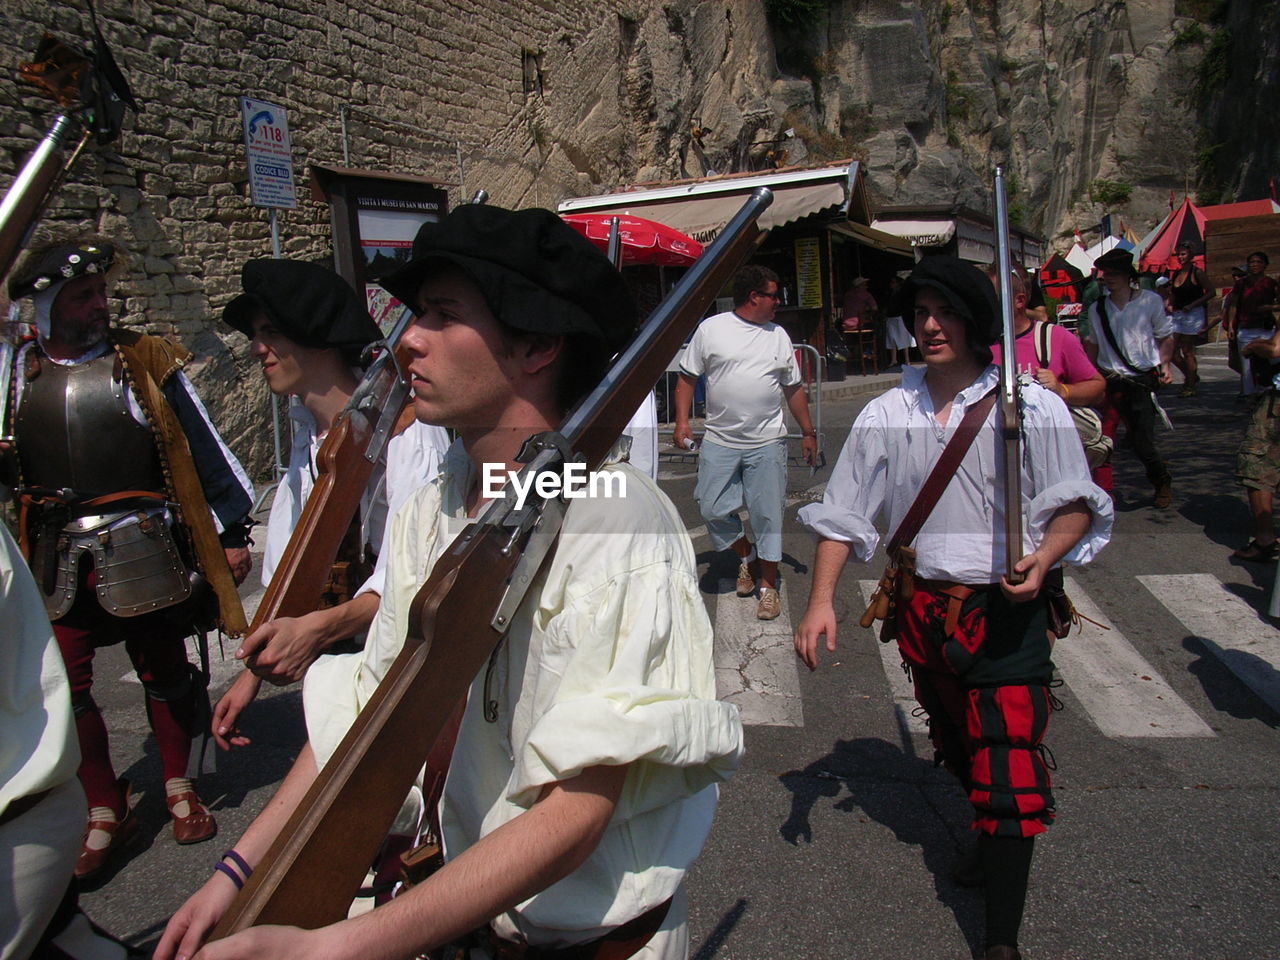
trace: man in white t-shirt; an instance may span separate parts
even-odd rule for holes
[[[810,464],[816,463],[816,438],[789,335],[773,321],[779,297],[779,277],[768,268],[750,264],[736,276],[733,286],[734,310],[708,318],[700,325],[682,357],[676,396],[675,444],[679,447],[692,439],[689,414],[697,377],[707,376],[706,434],[701,450],[696,496],[716,550],[731,547],[740,560],[736,589],[738,596],[752,596],[759,578],[758,619],[773,620],[782,610],[777,587],[777,565],[781,558],[783,501],[786,487],[786,425],[783,413],[784,402],[803,432],[803,455]],[[738,512],[744,505],[749,510],[756,543],[749,542]]]

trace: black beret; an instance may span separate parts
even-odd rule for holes
[[[35,252],[11,281],[9,287],[10,299],[15,300],[33,295],[47,289],[53,285],[80,276],[106,273],[114,261],[115,249],[113,245],[103,242],[67,243],[55,243]]]
[[[511,211],[487,204],[467,204],[452,211],[443,221],[424,223],[414,239],[411,262],[378,282],[396,298],[417,311],[420,286],[440,260],[460,267],[478,287],[495,317],[508,326],[521,331],[554,335],[585,334],[604,341],[612,350],[619,350],[635,332],[636,312],[633,297],[612,262],[589,241],[547,209]]]
[[[244,264],[241,279],[244,292],[229,303],[223,311],[223,321],[249,337],[253,337],[252,320],[259,311],[263,312],[274,326],[290,339],[303,346],[357,351],[382,335],[358,296],[346,280],[319,264],[283,259],[257,259]]]
[[[1105,270],[1117,272],[1126,272],[1131,276],[1136,276],[1137,272],[1133,260],[1133,256],[1130,251],[1117,248],[1113,249],[1101,255],[1094,260],[1094,267],[1099,270]]]
[[[976,340],[986,346],[998,342],[1002,334],[1002,323],[1000,307],[993,283],[987,274],[971,263],[949,255],[935,255],[926,257],[917,263],[899,294],[898,307],[904,317],[914,317],[915,296],[919,289],[926,287],[938,290],[966,321]]]

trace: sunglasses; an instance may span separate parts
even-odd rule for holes
[[[772,293],[766,293],[758,290],[754,291],[758,296],[770,298],[776,302],[781,300],[780,293],[776,292]]]

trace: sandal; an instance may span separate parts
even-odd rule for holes
[[[1256,539],[1251,539],[1249,543],[1243,548],[1233,551],[1232,556],[1237,559],[1254,562],[1268,563],[1275,562],[1280,558],[1280,541],[1275,541],[1266,545],[1259,544]]]

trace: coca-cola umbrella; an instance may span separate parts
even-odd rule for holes
[[[607,253],[613,219],[618,219],[618,234],[621,246],[621,266],[642,265],[675,266],[689,266],[702,254],[703,245],[683,233],[658,222],[628,215],[606,214],[566,214],[561,218]]]

